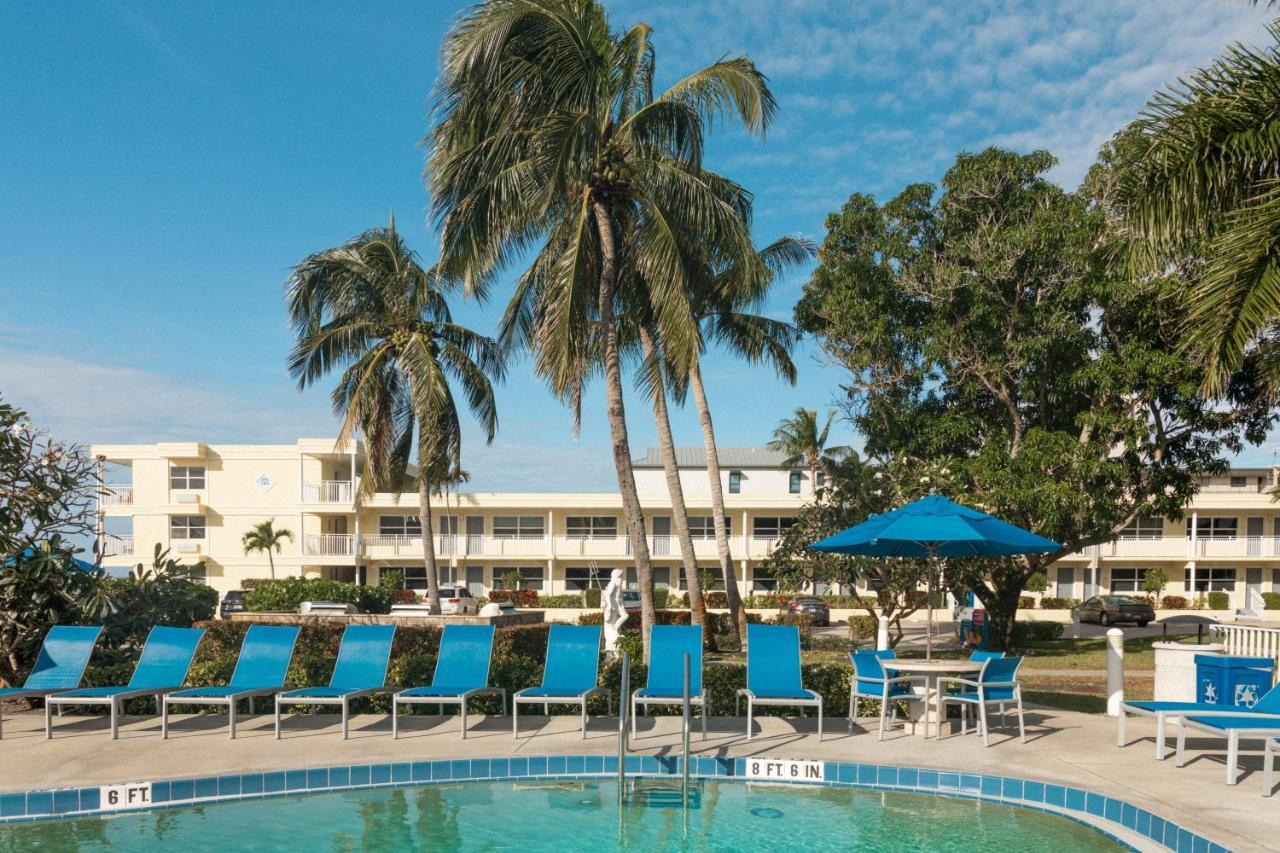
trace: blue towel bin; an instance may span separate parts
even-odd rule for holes
[[[1208,704],[1251,707],[1271,688],[1274,665],[1272,658],[1196,655],[1197,701]]]

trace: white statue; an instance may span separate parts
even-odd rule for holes
[[[602,595],[603,622],[605,641],[605,651],[616,654],[619,634],[628,617],[623,597],[623,570],[615,568],[612,572],[610,581]]]

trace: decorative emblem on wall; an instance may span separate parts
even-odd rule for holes
[[[255,480],[255,484],[262,492],[266,493],[275,485],[275,481],[267,474],[263,473]]]

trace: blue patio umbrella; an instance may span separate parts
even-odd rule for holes
[[[1061,547],[1058,543],[939,495],[931,495],[891,511],[871,516],[866,521],[810,545],[815,551],[877,557],[905,557],[929,559],[927,654],[931,658],[933,569],[935,559],[950,557],[996,557],[1055,552]]]

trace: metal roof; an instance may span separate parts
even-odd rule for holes
[[[784,453],[766,448],[742,448],[718,447],[718,456],[720,467],[727,469],[779,469],[787,457]],[[678,468],[702,469],[706,467],[706,458],[705,449],[700,446],[676,446],[675,453]],[[642,457],[633,460],[633,466],[637,468],[663,468],[661,454],[657,448],[650,447]]]

